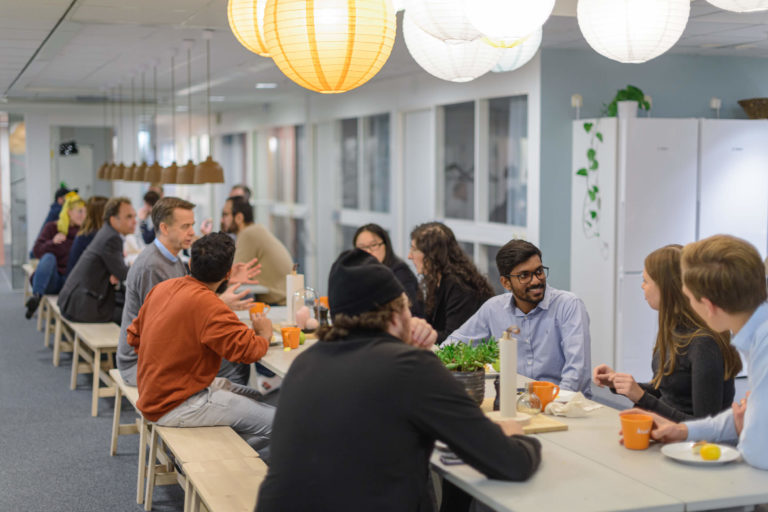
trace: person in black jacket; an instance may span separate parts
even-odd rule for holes
[[[357,248],[366,251],[392,270],[398,280],[403,286],[411,304],[411,313],[415,316],[423,317],[423,304],[420,297],[418,280],[407,264],[402,259],[395,255],[390,238],[386,230],[377,224],[369,223],[358,228],[353,238],[353,245]]]
[[[417,226],[411,233],[411,247],[408,257],[414,264],[419,274],[423,276],[425,297],[424,302],[425,317],[438,333],[438,343],[442,343],[447,337],[473,315],[483,303],[494,295],[492,287],[486,278],[480,274],[474,264],[459,245],[451,229],[440,222],[430,222]]]
[[[361,249],[343,252],[331,269],[329,277],[329,300],[334,326],[323,326],[318,333],[320,341],[297,357],[283,381],[280,403],[273,424],[271,463],[257,500],[256,512],[285,511],[367,511],[430,511],[433,505],[427,488],[429,460],[436,439],[445,443],[465,462],[493,479],[520,481],[528,479],[540,465],[540,442],[523,434],[516,422],[503,419],[499,425],[489,420],[430,349],[437,335],[425,320],[411,317],[404,289],[391,271]]]
[[[136,225],[135,211],[129,199],[124,197],[117,197],[109,200],[104,208],[104,223],[84,252],[68,277],[59,295],[58,302],[62,315],[70,321],[80,322],[104,323],[113,321],[119,325],[122,315],[122,307],[116,307],[115,290],[114,286],[125,280],[128,271],[123,254],[123,236],[134,232]]]

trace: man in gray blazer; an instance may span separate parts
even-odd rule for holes
[[[115,286],[126,279],[128,268],[124,261],[123,250],[123,236],[133,233],[136,226],[136,214],[129,199],[124,197],[117,197],[109,200],[105,207],[104,224],[78,261],[68,277],[59,295],[58,304],[64,317],[75,322],[105,323],[112,321],[120,323],[121,311],[116,309]]]

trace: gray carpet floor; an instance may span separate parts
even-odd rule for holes
[[[52,350],[43,346],[43,334],[37,331],[35,319],[27,320],[23,317],[22,291],[10,291],[7,280],[0,281],[0,511],[71,511],[75,512],[132,511],[143,510],[135,501],[138,448],[138,435],[119,437],[117,455],[110,458],[109,447],[114,398],[100,398],[99,417],[90,417],[90,375],[81,375],[76,391],[69,390],[71,354],[65,354],[59,367],[52,366]],[[156,487],[152,509],[161,512],[183,510],[183,492],[178,485]],[[132,407],[124,399],[122,422],[131,422],[136,417]]]

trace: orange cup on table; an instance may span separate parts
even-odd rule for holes
[[[650,440],[650,434],[653,422],[653,417],[646,414],[624,414],[620,416],[622,428],[623,439],[625,447],[632,450],[643,450],[648,448]]]
[[[560,389],[558,385],[545,381],[535,381],[530,384],[531,391],[538,396],[541,402],[541,411],[544,412],[547,405],[551,402],[558,396]]]
[[[268,313],[270,309],[271,309],[269,305],[263,302],[256,302],[250,307],[249,312],[253,314],[264,314]]]
[[[283,346],[289,348],[294,349],[298,349],[300,342],[300,333],[301,331],[299,327],[282,327],[281,330],[281,334],[283,341]]]

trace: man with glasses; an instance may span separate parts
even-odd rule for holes
[[[545,286],[549,268],[542,265],[541,251],[531,243],[521,240],[512,240],[501,248],[496,257],[501,283],[511,293],[494,297],[485,302],[475,314],[448,337],[448,341],[467,343],[492,336],[499,338],[508,327],[513,326],[518,340],[518,373],[533,379],[553,382],[565,390],[580,391],[590,396],[590,348],[589,317],[583,302],[572,293]]]

